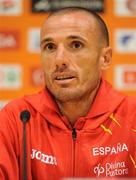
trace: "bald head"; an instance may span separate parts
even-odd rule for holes
[[[109,35],[107,27],[105,23],[101,17],[97,14],[96,13],[84,8],[74,7],[72,8],[65,8],[54,11],[50,13],[47,19],[48,21],[51,17],[56,16],[68,14],[75,12],[80,12],[87,13],[91,18],[93,17],[96,22],[96,27],[97,25],[96,29],[98,30],[99,36],[99,37],[101,41],[104,46],[109,46]],[[85,20],[86,22],[86,19]]]

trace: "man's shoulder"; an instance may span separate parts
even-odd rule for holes
[[[136,105],[136,98],[134,95],[133,97],[128,95],[123,92],[118,90],[113,87],[112,86],[110,83],[105,80],[103,80],[105,87],[107,95],[112,98],[117,98],[121,97],[125,100],[123,101],[129,105]]]
[[[126,96],[126,98],[125,99],[128,104],[136,106],[136,97],[134,96]]]
[[[130,96],[125,93],[118,90],[114,88],[106,81],[104,82],[105,84],[105,89],[106,95],[108,98],[109,103],[110,101],[110,106],[115,106],[114,108],[126,115],[129,114],[136,113],[136,97],[134,97]]]
[[[125,97],[121,103],[119,105],[116,110],[116,112],[119,119],[120,117],[123,121],[123,123],[128,125],[128,124],[132,126],[134,126],[136,123],[136,97],[125,96]]]
[[[130,112],[136,112],[136,97],[128,96],[126,95],[123,102],[122,103],[126,110],[128,109]]]
[[[16,112],[20,112],[26,109],[30,109],[31,105],[29,103],[26,99],[26,97],[30,99],[36,99],[34,98],[38,99],[41,95],[42,92],[37,92],[39,93],[35,93],[28,95],[23,96],[12,100],[7,103],[1,110],[3,113],[3,111],[7,111],[9,112],[11,111]]]

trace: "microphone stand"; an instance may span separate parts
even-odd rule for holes
[[[20,119],[22,120],[23,124],[23,180],[27,180],[27,148],[26,139],[27,135],[26,130],[26,124],[30,118],[30,112],[27,110],[25,110],[21,112],[20,115]]]

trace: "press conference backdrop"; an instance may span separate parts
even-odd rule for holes
[[[61,6],[66,6],[72,3],[77,3],[83,5],[82,0],[0,0],[0,108],[9,101],[13,99],[21,96],[25,94],[30,94],[40,90],[40,89],[44,87],[43,79],[43,75],[40,66],[40,43],[39,39],[40,35],[40,28],[44,20],[48,16],[48,11]],[[111,68],[104,74],[105,78],[117,89],[129,95],[136,96],[136,0],[84,0],[84,3],[86,3],[88,8],[98,12],[104,19],[109,28],[110,36],[110,44],[113,49],[113,60]]]

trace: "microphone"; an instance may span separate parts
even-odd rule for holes
[[[20,118],[23,123],[23,180],[27,180],[27,152],[26,137],[26,124],[29,120],[30,118],[30,112],[27,110],[23,110],[20,114]]]
[[[27,122],[30,118],[30,112],[27,110],[25,110],[20,113],[20,118],[22,121],[23,122]]]

